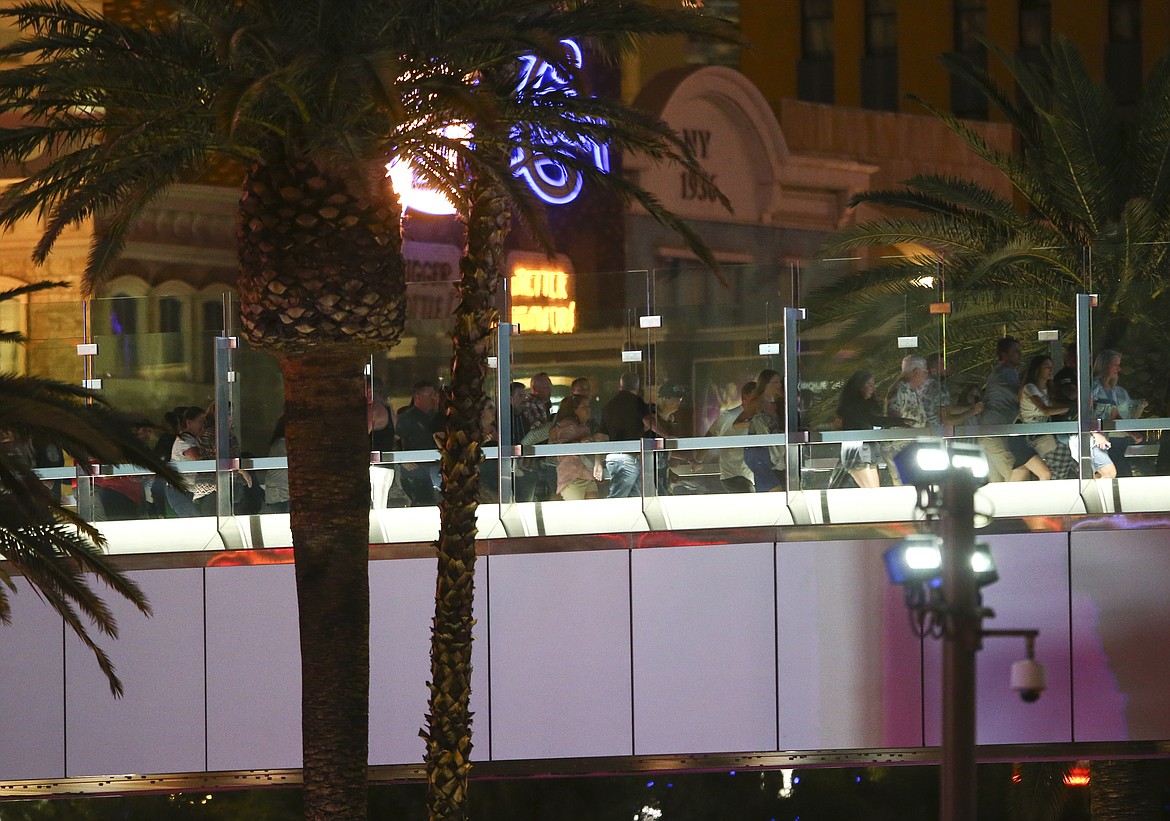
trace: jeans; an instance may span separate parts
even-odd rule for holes
[[[621,498],[636,495],[641,471],[638,461],[635,457],[628,454],[608,454],[605,459],[606,470],[610,477],[609,498]]]
[[[196,517],[201,515],[198,505],[193,499],[193,494],[188,491],[182,491],[167,484],[165,494],[171,508],[178,517]]]

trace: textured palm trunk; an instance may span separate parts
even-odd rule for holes
[[[430,697],[426,731],[427,804],[431,820],[460,821],[467,816],[466,802],[472,743],[470,701],[476,525],[482,435],[480,419],[485,400],[484,384],[487,376],[487,355],[498,316],[494,302],[503,262],[503,245],[510,226],[510,212],[504,192],[497,186],[474,179],[469,188],[471,207],[467,221],[467,253],[461,261],[460,299],[453,336],[452,400],[448,409],[442,451],[441,531],[438,546],[438,571],[432,639]]]
[[[301,159],[254,165],[246,178],[239,214],[241,324],[246,338],[255,346],[277,354],[283,367],[292,528],[301,648],[302,734],[305,818],[311,821],[366,819],[367,813],[369,682],[369,448],[363,368],[372,350],[390,347],[399,340],[404,320],[405,292],[399,208],[377,172],[370,180],[352,179]]]
[[[336,350],[283,357],[290,494],[301,654],[303,764],[305,819],[365,819],[367,812],[369,681],[369,622],[368,545],[369,453],[363,368],[367,358],[360,351]]]

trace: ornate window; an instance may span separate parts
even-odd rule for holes
[[[865,0],[865,53],[862,59],[861,72],[862,107],[877,110],[895,111],[899,108],[897,60],[897,19],[896,0]]]
[[[692,40],[690,44],[688,63],[703,65],[720,65],[738,69],[740,65],[741,47],[733,44],[711,42],[704,40]],[[696,9],[706,14],[738,24],[740,19],[740,0],[681,0],[684,6]]]
[[[806,101],[828,103],[834,102],[834,59],[833,0],[801,0],[801,58],[798,65],[798,97]]]
[[[986,37],[987,25],[987,0],[954,0],[954,51],[969,57],[979,65],[987,66],[987,51],[980,39]],[[961,79],[951,76],[951,109],[957,116],[972,119],[986,119],[988,114],[988,104],[986,99],[977,89]]]

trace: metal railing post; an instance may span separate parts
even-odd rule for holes
[[[1077,459],[1078,465],[1078,476],[1080,480],[1092,479],[1094,473],[1091,457],[1092,438],[1090,432],[1098,427],[1092,412],[1090,376],[1092,343],[1091,332],[1091,309],[1096,305],[1097,294],[1076,294],[1075,330],[1077,355],[1077,417],[1079,430]]]
[[[786,457],[786,490],[790,492],[801,489],[800,475],[799,392],[799,344],[797,332],[797,323],[806,317],[805,308],[784,308],[783,325],[784,340],[783,347],[783,378],[785,402],[785,415],[783,426],[787,444],[785,449]]]
[[[217,492],[216,505],[218,519],[226,519],[234,515],[233,494],[233,473],[239,466],[238,459],[232,457],[230,443],[232,416],[232,390],[236,375],[232,368],[232,352],[237,346],[237,338],[233,336],[216,336],[214,343],[216,483]]]
[[[510,394],[511,374],[511,338],[514,332],[514,326],[510,323],[501,321],[497,327],[496,366],[498,429],[498,496],[501,508],[515,503],[514,479],[515,469],[515,449],[520,443],[512,441],[512,411]]]

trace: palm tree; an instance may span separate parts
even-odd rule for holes
[[[93,218],[97,223],[84,281],[91,291],[101,284],[123,247],[126,232],[145,205],[177,181],[194,177],[217,161],[239,170],[239,286],[243,334],[253,345],[276,354],[284,374],[294,549],[302,658],[302,721],[306,818],[360,818],[365,816],[368,749],[368,466],[363,367],[371,351],[395,344],[404,324],[404,284],[399,204],[383,177],[386,160],[430,129],[418,127],[428,66],[408,66],[415,40],[401,4],[357,0],[345,3],[196,0],[174,3],[175,15],[126,25],[59,2],[30,2],[5,11],[25,33],[2,56],[22,63],[0,72],[0,110],[24,116],[26,124],[0,132],[0,157],[13,162],[44,151],[48,162],[0,197],[0,224],[9,226],[37,214],[45,229],[33,259],[43,262],[64,226]]]
[[[942,324],[929,314],[929,303],[950,300],[954,309],[945,326],[947,353],[961,369],[988,363],[989,340],[1008,332],[1073,327],[1073,295],[1082,291],[1099,293],[1093,340],[1097,347],[1122,347],[1129,355],[1166,349],[1165,290],[1170,264],[1170,156],[1170,60],[1163,59],[1149,77],[1140,103],[1130,115],[1120,110],[1110,91],[1092,79],[1074,45],[1057,34],[1035,64],[990,47],[1009,70],[1017,92],[997,86],[986,69],[957,54],[942,58],[948,69],[980,90],[1014,130],[1019,150],[1013,153],[996,150],[962,120],[923,103],[972,149],[1010,180],[1014,197],[1007,198],[971,181],[930,174],[909,179],[899,188],[862,193],[852,201],[896,210],[896,215],[845,228],[829,240],[827,253],[906,246],[916,250],[846,276],[815,293],[810,301],[810,322],[832,328],[836,345],[847,346],[896,319],[903,333],[917,333],[928,350],[942,348]],[[893,359],[893,340],[878,343],[872,350]]]
[[[371,351],[395,344],[402,330],[404,298],[400,208],[383,172],[392,157],[408,153],[429,180],[461,192],[466,182],[446,161],[453,151],[508,195],[508,201],[535,227],[540,214],[500,164],[506,144],[533,145],[544,133],[516,103],[476,85],[483,58],[502,66],[533,50],[569,73],[558,31],[538,24],[575,11],[578,34],[606,39],[612,12],[645,4],[608,0],[435,3],[422,0],[276,3],[271,0],[178,0],[172,16],[124,24],[51,0],[32,0],[4,12],[26,33],[0,56],[21,63],[0,73],[0,112],[24,116],[26,124],[0,132],[0,160],[17,161],[44,152],[48,162],[0,196],[0,227],[40,215],[45,229],[33,259],[43,261],[66,225],[96,219],[85,285],[94,290],[111,269],[142,207],[174,183],[205,171],[213,160],[235,163],[241,182],[239,231],[241,325],[248,341],[277,355],[284,375],[293,535],[302,655],[302,724],[306,818],[364,818],[368,736],[368,474],[362,365]],[[526,104],[560,119],[558,131],[605,138],[606,102],[533,93]],[[654,143],[663,125],[627,114],[645,127],[628,140],[656,145],[658,154],[697,165],[677,140]],[[444,126],[457,121],[479,124],[475,145],[444,136]],[[476,465],[478,438],[445,460],[450,485],[461,460]],[[616,177],[614,183],[655,211],[654,198]],[[685,226],[657,209],[661,216],[693,240]],[[483,342],[473,334],[466,339],[481,358]],[[483,401],[455,403],[466,414]],[[456,419],[464,437],[477,425]],[[563,161],[589,172],[566,150]],[[490,287],[493,273],[467,290]],[[661,20],[683,19],[662,11]]]
[[[604,174],[581,156],[589,141],[664,161],[678,162],[707,179],[682,139],[662,123],[616,102],[579,97],[575,89],[575,67],[561,44],[565,39],[584,39],[596,57],[614,59],[634,44],[638,35],[675,34],[734,40],[738,37],[722,21],[657,9],[645,3],[519,3],[503,0],[497,13],[510,22],[521,43],[547,44],[531,55],[545,60],[569,81],[562,88],[516,88],[517,53],[490,39],[453,35],[448,38],[471,44],[469,65],[478,68],[477,88],[491,99],[476,112],[474,136],[462,168],[465,185],[449,192],[459,204],[467,229],[467,250],[461,261],[460,299],[455,318],[451,395],[441,447],[442,465],[441,521],[436,609],[432,632],[430,699],[424,738],[427,743],[428,810],[431,819],[465,819],[472,740],[470,702],[476,522],[482,435],[481,424],[488,348],[498,318],[495,296],[503,270],[504,246],[514,208],[551,253],[541,213],[532,209],[526,190],[516,185],[510,167],[510,149],[519,134],[539,143],[546,155],[625,199],[638,202],[663,223],[673,228],[713,270],[715,265],[704,243],[687,225],[662,208],[650,193],[621,177]],[[573,136],[547,144],[544,134]]]
[[[158,473],[175,485],[183,481],[168,465],[160,462],[114,409],[88,390],[54,381],[12,374],[0,374],[0,553],[8,563],[0,566],[0,621],[10,623],[13,576],[22,575],[94,655],[115,697],[122,696],[123,686],[107,653],[95,643],[86,626],[87,619],[103,634],[116,639],[118,630],[116,620],[87,577],[89,573],[150,616],[149,603],[139,587],[119,571],[102,552],[106,542],[100,533],[50,491],[33,470],[32,442],[51,443],[80,463],[133,464]],[[65,284],[45,281],[0,292],[0,302]],[[16,344],[24,341],[19,333],[0,331],[0,343]]]

